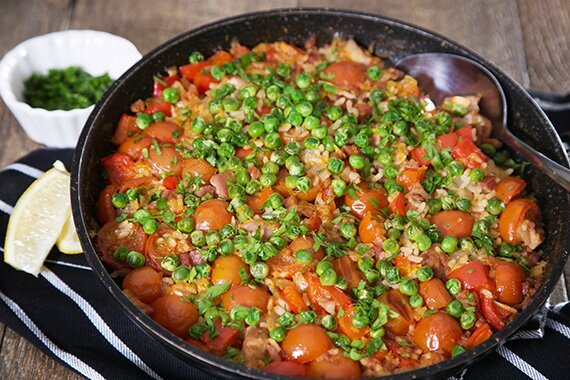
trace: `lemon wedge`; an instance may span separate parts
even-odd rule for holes
[[[64,165],[59,161],[54,164],[54,168],[50,169],[35,181],[22,195],[15,206],[9,220],[4,249],[4,259],[6,263],[17,269],[37,276],[48,254],[62,233],[64,227],[70,216],[70,175],[65,169]],[[66,243],[75,239],[67,237],[71,232],[65,232],[66,238],[60,239]],[[71,225],[68,229],[75,230]]]
[[[76,233],[76,230],[73,218],[71,214],[71,209],[69,209],[69,216],[65,223],[63,228],[58,238],[56,243],[57,247],[62,253],[67,254],[79,254],[83,252],[79,239]]]

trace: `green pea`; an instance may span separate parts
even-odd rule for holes
[[[365,256],[364,256],[360,258],[357,263],[358,268],[363,272],[365,272],[369,270],[373,267],[374,263],[374,261],[371,257]]]
[[[342,115],[342,111],[340,107],[338,106],[330,106],[326,111],[326,115],[331,121],[335,121],[339,119]]]
[[[246,186],[245,190],[247,194],[253,195],[261,190],[261,185],[259,181],[255,180],[251,180]]]
[[[410,224],[405,230],[404,232],[406,236],[407,237],[412,241],[416,241],[420,235],[421,236],[423,234],[423,230],[420,227],[413,224]]]
[[[377,105],[386,98],[386,96],[385,92],[379,89],[375,89],[370,92],[370,99],[373,105]]]
[[[112,197],[112,203],[115,208],[121,209],[125,207],[126,207],[127,203],[128,203],[128,199],[126,195],[121,193],[114,193]]]
[[[399,244],[393,239],[386,239],[383,243],[383,249],[387,252],[392,255],[397,253],[399,250]]]
[[[270,132],[265,136],[264,140],[264,144],[267,148],[271,149],[275,149],[282,145],[281,137],[280,137],[279,133],[274,132]]]
[[[277,319],[278,323],[285,327],[288,327],[294,324],[295,322],[295,315],[289,312],[285,312]]]
[[[197,51],[195,51],[191,53],[189,57],[189,62],[193,64],[204,60],[204,58],[203,54]]]
[[[409,299],[409,303],[412,308],[417,308],[423,306],[424,302],[424,301],[421,295],[419,294],[412,294]]]
[[[121,246],[116,250],[114,251],[113,256],[116,260],[121,261],[126,261],[128,253],[130,252],[127,247]]]
[[[392,156],[389,150],[381,150],[378,154],[376,158],[379,163],[384,166],[386,166],[392,163]]]
[[[411,296],[418,293],[418,285],[414,280],[410,279],[407,279],[402,281],[399,285],[399,289],[401,293],[407,296]]]
[[[400,216],[396,216],[396,217],[392,219],[391,223],[393,228],[402,231],[404,230],[406,225],[406,219]]]
[[[382,74],[382,69],[378,66],[370,66],[367,71],[368,76],[370,80],[375,81],[379,80],[381,78]]]
[[[311,135],[316,138],[320,140],[324,139],[327,135],[328,131],[327,127],[323,125],[319,125],[321,126],[316,127],[311,131]]]
[[[400,230],[393,228],[392,228],[387,231],[386,235],[388,238],[398,240],[401,236],[402,232]]]
[[[194,227],[194,220],[191,218],[183,218],[178,221],[177,225],[177,229],[182,232],[187,233],[189,233],[193,231]]]
[[[366,165],[366,160],[364,157],[357,155],[353,155],[349,157],[349,163],[354,169],[358,170],[363,169]]]
[[[456,177],[460,175],[464,172],[464,167],[462,163],[458,161],[452,161],[447,165],[445,169],[450,176],[452,177]]]
[[[164,121],[166,119],[166,115],[162,112],[161,111],[157,111],[152,114],[152,118],[154,122]]]
[[[460,317],[463,312],[464,309],[460,301],[456,300],[452,300],[446,307],[446,312],[451,316],[456,318]]]
[[[376,265],[376,269],[378,270],[381,275],[381,276],[386,277],[386,275],[388,268],[392,267],[391,263],[389,261],[385,260],[379,260]]]
[[[299,319],[301,323],[305,323],[307,324],[316,322],[317,316],[315,312],[313,311],[301,311],[299,314]]]
[[[311,150],[315,150],[319,145],[319,141],[317,138],[313,137],[309,137],[304,140],[304,147],[307,149]]]
[[[407,132],[409,128],[408,127],[407,122],[403,121],[399,121],[393,124],[393,133],[398,136],[404,136]]]
[[[422,266],[417,270],[416,275],[417,277],[420,282],[424,282],[428,281],[433,278],[433,273],[434,275],[432,268],[429,266]]]
[[[420,251],[426,251],[430,249],[432,245],[432,242],[430,238],[425,234],[421,234],[416,240],[416,242],[417,246]]]
[[[206,244],[206,240],[203,231],[198,230],[194,230],[190,235],[191,240],[192,244],[193,245],[197,247],[201,247],[205,245]]]
[[[192,125],[192,130],[197,133],[202,133],[205,129],[207,124],[205,120],[204,119],[200,117],[197,117],[193,120]]]
[[[232,241],[228,239],[223,239],[219,244],[219,248],[222,254],[226,255],[232,253],[234,250],[234,245]]]
[[[329,161],[327,165],[328,170],[332,173],[336,174],[340,174],[344,169],[345,165],[344,161],[343,161],[338,158],[334,157],[329,160]]]
[[[388,283],[393,285],[399,283],[401,279],[400,275],[399,268],[390,266],[392,267],[385,268],[385,273],[386,273],[385,277]]]
[[[504,207],[500,200],[497,198],[490,198],[488,202],[486,208],[487,212],[492,215],[496,216],[500,214],[503,211]]]
[[[176,282],[186,282],[188,281],[190,277],[191,271],[188,267],[184,266],[177,266],[172,273],[172,279]]]
[[[442,206],[443,210],[452,210],[456,208],[456,198],[452,195],[447,195],[442,198]]]
[[[370,324],[370,318],[364,313],[357,311],[354,316],[352,322],[353,325],[358,328],[363,328]]]
[[[494,160],[497,165],[501,166],[505,164],[508,159],[508,155],[504,152],[497,152],[495,155]]]
[[[173,272],[180,264],[180,259],[178,256],[174,255],[170,255],[165,257],[164,257],[161,262],[161,267],[166,270],[170,272]]]
[[[295,258],[297,262],[308,265],[309,264],[313,261],[313,256],[311,252],[307,250],[303,249],[298,251],[295,254]]]
[[[145,129],[153,123],[153,120],[151,116],[145,113],[139,113],[136,118],[135,123],[137,127],[144,130]]]
[[[150,235],[157,231],[158,227],[158,223],[156,220],[152,219],[147,219],[143,221],[142,226],[145,233]]]
[[[320,119],[315,116],[310,115],[305,118],[303,125],[307,130],[311,131],[320,126]]]
[[[205,237],[206,243],[209,247],[217,246],[220,242],[221,241],[221,237],[218,231],[212,230],[207,232]]]
[[[441,211],[442,207],[442,200],[440,199],[432,199],[427,201],[428,210],[429,214],[433,215]]]
[[[503,257],[509,257],[509,258],[513,256],[515,252],[515,250],[514,246],[508,243],[504,242],[500,244],[499,251],[499,255]]]
[[[484,154],[490,157],[491,157],[495,156],[496,152],[496,148],[492,145],[488,143],[484,143],[480,145],[480,147]]]
[[[265,128],[263,124],[261,122],[257,121],[252,123],[248,126],[248,134],[252,137],[256,138],[262,136],[265,132]]]
[[[297,187],[297,181],[299,177],[295,175],[290,175],[285,178],[285,186],[288,188],[293,190],[294,189]]]
[[[248,316],[246,316],[245,320],[246,324],[251,326],[256,325],[259,323],[262,314],[260,309],[256,307],[250,307]]]
[[[279,63],[277,68],[276,71],[276,73],[280,76],[284,78],[288,78],[290,76],[291,72],[291,67],[287,64],[283,63]]]
[[[391,164],[389,164],[384,167],[384,174],[386,177],[387,178],[396,178],[398,175],[398,170],[395,165]]]
[[[245,204],[241,204],[243,205],[238,206],[236,210],[236,215],[238,219],[241,222],[245,222],[252,219],[254,215],[252,208]]]
[[[352,238],[356,236],[357,230],[354,224],[352,223],[347,222],[343,222],[340,226],[340,233],[343,238],[348,239]]]
[[[172,103],[177,103],[180,98],[180,94],[177,88],[170,87],[165,89],[162,92],[162,97],[165,102]]]
[[[145,256],[138,252],[134,251],[130,251],[127,255],[126,257],[126,261],[131,267],[138,268],[144,266],[146,262]]]
[[[325,271],[329,269],[332,269],[332,265],[327,261],[320,261],[317,265],[316,270],[316,274],[319,276],[321,276],[324,272]]]
[[[240,102],[238,99],[234,98],[226,98],[222,100],[222,105],[225,112],[229,112],[236,111],[240,106]]]
[[[127,196],[128,202],[131,202],[138,199],[140,192],[136,189],[130,189],[124,194]]]
[[[332,180],[331,185],[333,192],[337,197],[343,196],[345,194],[347,186],[345,182],[341,179],[336,179]]]
[[[465,313],[461,314],[460,321],[461,326],[464,330],[468,330],[472,328],[474,325],[477,319],[474,313],[470,312],[463,312]]]
[[[462,287],[461,282],[456,279],[452,278],[446,281],[446,288],[452,296],[455,296],[461,291]]]
[[[269,269],[267,264],[263,262],[256,262],[250,266],[250,271],[253,277],[260,279],[262,279],[266,278],[269,272]]]
[[[335,271],[331,268],[324,270],[320,277],[321,284],[325,286],[331,286],[335,285],[337,279],[337,275]]]
[[[472,182],[479,182],[485,178],[485,174],[482,169],[476,168],[474,169],[472,169],[469,174],[469,177]]]
[[[304,192],[308,191],[310,189],[312,185],[312,181],[307,177],[299,177],[296,184],[296,187],[299,191]]]
[[[321,323],[324,328],[330,331],[332,331],[336,329],[338,324],[336,319],[334,316],[327,314],[322,318]]]
[[[467,212],[471,210],[472,204],[470,200],[466,198],[462,197],[458,199],[457,198],[456,205],[458,210],[462,211]]]
[[[226,74],[224,68],[221,66],[213,66],[210,71],[210,75],[215,79],[218,80],[222,79],[225,75]]]
[[[376,283],[380,278],[380,276],[379,271],[378,271],[374,269],[370,269],[366,271],[365,270],[364,275],[366,279],[369,283]]]
[[[440,244],[442,250],[447,253],[451,253],[455,251],[456,250],[458,245],[458,239],[451,236],[446,236]]]
[[[283,326],[279,326],[270,331],[270,338],[274,339],[277,342],[281,342],[285,339],[286,333],[287,333],[285,328]]]
[[[453,347],[450,352],[452,357],[458,356],[459,355],[465,352],[466,352],[466,350],[463,346],[459,345],[457,345]]]

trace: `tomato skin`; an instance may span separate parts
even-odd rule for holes
[[[361,339],[370,332],[369,327],[363,327],[359,328],[353,325],[353,320],[356,313],[356,307],[351,304],[344,308],[345,312],[341,318],[338,318],[338,325],[341,331],[348,337],[352,340],[357,340]]]
[[[526,186],[526,182],[522,179],[517,177],[508,177],[501,180],[498,184],[496,188],[496,192],[497,196],[504,204],[508,204],[508,203],[522,192]]]
[[[204,160],[195,158],[189,159],[183,159],[182,164],[182,176],[190,175],[190,177],[195,177],[201,175],[204,182],[208,183],[212,176],[216,174],[218,170],[214,167]]]
[[[526,198],[520,198],[509,202],[499,217],[498,228],[500,234],[503,240],[509,243],[514,244],[522,242],[520,227],[524,220],[529,220],[534,221],[540,219],[540,210],[537,204],[533,200]]]
[[[119,239],[116,233],[118,224],[113,218],[100,229],[97,235],[97,241],[98,251],[101,256],[101,260],[110,266],[116,269],[128,267],[126,263],[115,260],[113,256],[114,252],[120,247],[123,246],[130,250],[131,250],[143,253],[147,237],[141,226],[137,223],[131,223],[129,234]]]
[[[174,230],[168,227],[162,226],[154,233],[147,238],[144,248],[144,253],[148,265],[158,271],[162,271],[161,262],[164,257],[178,253],[175,249],[169,245],[164,236],[168,234],[172,234]]]
[[[453,133],[449,133],[437,137],[437,140],[442,148],[452,148],[456,146],[459,140],[459,138],[457,134]]]
[[[281,278],[290,278],[295,273],[305,271],[310,268],[315,267],[320,260],[324,257],[324,252],[321,246],[316,252],[313,248],[315,243],[313,238],[309,236],[305,236],[296,238],[284,249],[277,255],[266,261],[269,267],[269,271],[270,275],[274,275]],[[308,250],[313,256],[313,261],[309,264],[303,264],[298,262],[295,258],[296,252],[303,249]]]
[[[201,70],[207,66],[207,62],[205,61],[201,61],[203,62],[196,62],[198,63],[184,65],[179,68],[180,72],[182,76],[192,81],[194,80],[197,75]]]
[[[99,195],[97,203],[96,218],[99,224],[103,225],[107,223],[115,218],[115,209],[112,203],[112,197],[117,191],[117,186],[113,185],[109,185],[103,189]]]
[[[474,261],[456,269],[449,273],[448,277],[457,279],[461,282],[463,287],[469,290],[479,291],[483,289],[494,291],[494,287],[488,274],[489,268],[479,261]]]
[[[235,152],[235,156],[239,158],[244,158],[250,155],[253,151],[253,149],[240,147],[238,148],[237,148]]]
[[[258,287],[253,287],[246,285],[238,285],[233,287],[227,292],[222,295],[222,304],[225,310],[229,312],[236,306],[239,305],[247,307],[256,307],[260,309],[264,312],[266,311],[270,296],[266,291]]]
[[[383,294],[379,297],[379,300],[385,303],[394,311],[399,315],[394,318],[390,318],[384,326],[388,331],[395,335],[400,335],[400,336],[408,334],[410,328],[413,324],[413,310],[409,304],[408,298],[397,290],[393,289]]]
[[[204,231],[215,230],[219,230],[227,224],[231,223],[233,214],[226,210],[228,205],[225,201],[214,199],[210,199],[201,203],[196,209],[194,216],[196,229]]]
[[[165,146],[160,149],[160,154],[154,149],[149,149],[148,156],[145,160],[156,173],[159,174],[168,173],[172,175],[178,176],[181,174],[182,168],[180,161],[182,160],[180,156],[173,147],[169,146]]]
[[[303,324],[288,331],[286,336],[281,345],[283,351],[288,360],[294,361],[300,363],[305,363],[313,361],[333,347],[333,342],[328,336],[325,329],[319,326],[312,324]]]
[[[330,355],[326,354],[311,362],[309,366],[308,376],[311,378],[321,379],[340,380],[359,379],[361,376],[361,368],[359,363],[348,358],[341,353],[334,355]]]
[[[481,344],[490,338],[493,334],[493,333],[488,323],[484,323],[477,327],[476,329],[471,335],[468,339],[466,344],[466,348],[469,349]]]
[[[366,188],[364,184],[360,190],[356,190],[357,199],[353,199],[348,193],[344,196],[344,203],[350,208],[353,215],[360,219],[364,217],[367,212],[371,212],[373,214],[378,214],[381,210],[389,205],[384,189],[378,188]]]
[[[130,137],[124,140],[124,141],[119,147],[117,151],[118,153],[122,153],[126,154],[132,158],[133,160],[137,160],[141,158],[143,149],[146,148],[148,149],[152,143],[152,139],[145,137],[140,138],[140,134],[136,136]]]
[[[329,65],[324,71],[325,74],[329,74],[333,76],[330,80],[335,86],[343,88],[354,88],[356,87],[365,80],[365,73],[363,67],[357,63],[349,61],[342,61],[340,62],[335,62]]]
[[[143,135],[156,140],[162,143],[175,144],[177,141],[176,132],[179,132],[179,128],[176,124],[169,122],[164,121],[162,122],[157,122],[152,124],[144,130]]]
[[[144,111],[147,114],[151,115],[156,112],[162,112],[168,117],[172,116],[172,106],[170,103],[162,102],[160,103],[156,103],[148,106]]]
[[[157,97],[162,95],[162,91],[168,86],[169,87],[176,81],[180,79],[178,75],[179,74],[175,74],[170,76],[161,78],[161,79],[167,86],[155,80],[153,83],[153,96]]]
[[[126,154],[120,153],[117,153],[104,157],[101,162],[102,166],[104,170],[108,175],[108,181],[113,184],[119,185],[123,182],[132,178],[135,176],[134,169],[133,170],[134,163],[132,159]]]
[[[384,224],[382,218],[378,215],[374,215],[370,212],[367,212],[362,219],[361,223],[359,225],[358,231],[359,237],[363,243],[371,243],[381,248],[383,242],[385,239],[385,231]]]
[[[426,352],[442,350],[447,353],[458,343],[462,336],[463,332],[459,324],[454,318],[443,312],[439,312],[430,315],[419,320],[413,333],[412,338],[417,346]]]
[[[480,167],[484,162],[488,161],[488,157],[477,147],[473,141],[466,139],[461,139],[460,137],[459,141],[452,150],[452,156],[457,160],[461,162],[466,167],[471,169]]]
[[[290,308],[293,313],[297,314],[301,311],[306,311],[310,309],[306,304],[301,294],[293,284],[289,284],[284,288],[282,289],[281,294],[282,298],[286,301]]]
[[[425,301],[427,307],[432,310],[437,309],[442,309],[446,307],[452,300],[452,298],[448,292],[444,284],[439,278],[433,278],[425,282],[420,282],[419,287],[419,291],[421,295]]]
[[[242,281],[240,274],[240,270],[243,269],[247,275],[248,272],[249,274],[248,267],[241,258],[230,253],[229,255],[217,257],[212,266],[211,277],[212,283],[217,284],[225,282],[230,282],[234,285],[240,285]]]
[[[268,201],[269,197],[275,192],[270,188],[265,188],[260,191],[252,195],[246,196],[246,204],[257,214],[262,214],[264,211],[264,204]]]
[[[356,288],[359,284],[362,278],[356,264],[348,255],[344,255],[339,258],[335,259],[333,263],[333,268],[337,274],[339,276],[343,278],[347,281],[350,288]]]
[[[164,295],[152,303],[153,313],[152,311],[151,317],[162,326],[176,335],[184,338],[188,336],[188,329],[198,321],[199,315],[197,308],[192,303],[181,300],[179,296],[173,295]]]
[[[158,272],[147,266],[146,266],[132,270],[128,273],[123,280],[122,285],[123,290],[128,290],[143,303],[150,304],[160,297],[162,294],[162,277]]]
[[[471,235],[472,230],[475,220],[473,216],[465,212],[454,210],[448,210],[446,211],[442,211],[432,216],[432,222],[437,226],[443,237],[450,236],[457,238],[467,237]]]
[[[295,377],[307,377],[308,371],[307,367],[302,364],[290,361],[274,361],[265,367],[263,370],[271,373],[276,374]]]
[[[419,168],[405,168],[403,172],[397,178],[396,182],[404,186],[406,191],[410,191],[412,187],[416,184],[421,183],[424,177],[425,173],[427,169],[426,167],[421,167]]]
[[[397,196],[393,199],[389,206],[392,213],[396,214],[400,216],[405,216],[405,200],[404,195],[400,192],[398,192]]]
[[[519,304],[523,301],[523,284],[526,278],[526,274],[520,265],[510,262],[504,262],[495,266],[495,282],[498,295],[498,301],[512,306]]]
[[[506,324],[502,319],[502,317],[494,302],[492,295],[485,291],[481,291],[479,295],[480,295],[481,305],[481,310],[484,317],[495,330],[500,330],[504,328]]]
[[[427,152],[423,147],[419,146],[413,149],[412,149],[411,153],[414,160],[421,166],[427,166],[430,164],[430,160],[427,157]]]
[[[179,181],[177,177],[173,176],[167,176],[169,177],[165,177],[163,181],[163,185],[166,189],[170,190],[174,190],[178,184]]]
[[[120,118],[116,129],[115,130],[113,137],[111,141],[114,145],[118,146],[122,144],[127,138],[137,133],[140,129],[136,125],[136,118],[137,117],[125,114],[122,114]]]

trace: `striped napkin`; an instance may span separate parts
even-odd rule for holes
[[[64,255],[53,248],[38,278],[15,270],[0,260],[0,321],[24,337],[45,353],[89,379],[183,379],[209,380],[213,377],[196,369],[172,354],[133,323],[109,294],[89,267],[83,255]],[[567,379],[570,368],[570,304],[554,306],[545,306],[529,324],[509,341],[477,364],[458,374],[451,379]],[[72,150],[41,149],[34,152],[0,171],[0,247],[4,246],[4,238],[9,216],[20,194],[56,160],[60,160],[70,167]]]

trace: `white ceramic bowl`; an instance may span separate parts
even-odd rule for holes
[[[35,37],[22,42],[6,54],[0,62],[0,95],[30,138],[39,143],[52,147],[74,147],[87,118],[93,109],[93,106],[68,111],[60,110],[49,111],[41,108],[33,108],[23,101],[24,81],[34,73],[46,74],[49,69],[62,69],[71,66],[79,66],[91,75],[98,76],[107,72],[114,81],[142,57],[136,47],[127,39],[104,32],[89,30],[68,30]]]

